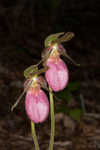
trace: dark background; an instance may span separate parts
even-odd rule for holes
[[[23,74],[24,69],[28,67],[29,65],[37,63],[41,58],[41,53],[44,47],[44,39],[50,34],[60,32],[66,32],[71,31],[75,33],[75,37],[69,43],[64,43],[64,47],[65,47],[68,53],[76,62],[81,64],[80,68],[75,66],[69,61],[66,62],[69,68],[70,74],[70,81],[79,81],[81,85],[80,88],[80,92],[83,97],[86,104],[87,111],[99,114],[100,112],[100,96],[99,92],[100,88],[100,56],[99,58],[100,52],[100,0],[89,0],[85,1],[75,0],[50,0],[52,1],[44,0],[0,0],[0,144],[1,150],[17,149],[26,150],[32,149],[33,144],[32,143],[30,128],[30,123],[26,116],[24,109],[24,102],[23,100],[13,113],[10,109],[12,105],[23,90],[24,77]],[[57,116],[58,120],[57,125],[55,141],[60,141],[63,146],[55,144],[55,149],[67,149],[67,145],[71,149],[85,149],[85,150],[93,148],[93,150],[100,148],[100,136],[99,119],[89,119],[89,124],[83,118],[80,125],[73,121],[69,119],[69,122],[67,119],[67,124],[71,121],[72,128],[64,123],[66,120],[64,115],[60,114],[62,116]],[[48,143],[49,137],[50,125],[50,119],[42,124],[37,126],[40,144],[41,147],[46,149]],[[67,141],[71,141],[72,143],[64,146],[63,142]],[[99,136],[97,136],[96,128],[99,128]],[[91,132],[94,135],[86,135]],[[63,135],[63,130],[67,134]],[[73,139],[73,135],[78,138]],[[97,139],[93,139],[94,137],[98,137]],[[78,132],[76,134],[76,127]]]

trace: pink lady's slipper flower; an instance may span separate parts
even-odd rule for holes
[[[46,61],[46,65],[50,68],[45,72],[45,76],[47,81],[49,85],[52,89],[52,90],[56,92],[64,89],[66,86],[68,82],[69,77],[68,70],[66,65],[63,61],[59,56],[59,54],[56,48],[55,48],[47,60]]]
[[[49,102],[47,97],[43,90],[40,89],[40,85],[36,82],[35,84],[33,81],[33,84],[29,89],[27,92],[25,102],[25,106],[26,112],[30,120],[31,120],[35,123],[40,123],[44,121],[45,121],[48,116],[49,112]]]
[[[47,72],[46,70],[45,76],[47,81],[49,85],[52,89],[52,90],[56,92],[64,89],[66,86],[68,82],[69,75],[68,74],[68,70],[66,65],[59,57],[56,61],[51,58],[50,57],[47,61],[46,65],[50,67],[49,68]]]
[[[49,36],[46,38],[44,43],[46,48],[45,49],[42,54],[42,59],[44,60],[44,64],[42,65],[46,65],[50,68],[46,71],[45,76],[47,81],[49,85],[52,89],[52,90],[56,92],[64,89],[68,83],[69,73],[68,75],[68,70],[66,65],[60,58],[61,54],[62,55],[67,58],[71,61],[76,65],[79,66],[79,64],[78,64],[72,59],[70,57],[67,53],[65,49],[62,45],[61,43],[63,42],[67,42],[73,38],[75,36],[73,32],[68,32],[64,34],[62,31],[61,33],[59,33],[53,34]],[[47,59],[44,59],[45,58]]]

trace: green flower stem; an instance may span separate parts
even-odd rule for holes
[[[38,143],[36,134],[35,129],[35,125],[31,120],[31,124],[32,136],[35,146],[35,149],[37,150],[41,150],[39,148],[39,144]]]
[[[53,150],[54,141],[55,131],[55,123],[54,110],[54,105],[53,94],[51,88],[49,88],[49,92],[50,102],[50,107],[51,113],[50,111],[51,115],[51,133],[50,137],[49,150]]]

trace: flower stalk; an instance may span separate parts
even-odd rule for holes
[[[35,128],[35,124],[31,121],[31,124],[32,136],[35,146],[35,150],[40,150],[39,145],[37,139]]]
[[[49,150],[53,150],[54,141],[55,131],[55,123],[54,110],[54,103],[52,90],[49,86],[49,91],[50,103],[50,107],[51,121],[51,133],[50,137]]]

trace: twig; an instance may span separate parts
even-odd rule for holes
[[[84,100],[84,98],[82,94],[80,94],[81,105],[83,110],[84,115],[88,117],[93,117],[95,119],[100,119],[100,114],[92,113],[87,113],[86,110]]]
[[[65,146],[69,146],[73,144],[72,143],[71,141],[64,141],[66,142],[58,141],[60,142],[55,142],[54,145],[61,146],[61,147]]]
[[[84,98],[82,94],[80,94],[81,105],[84,115],[86,112],[85,103],[84,102]]]
[[[85,113],[84,115],[88,117],[93,117],[95,119],[100,119],[100,114],[92,113]]]

